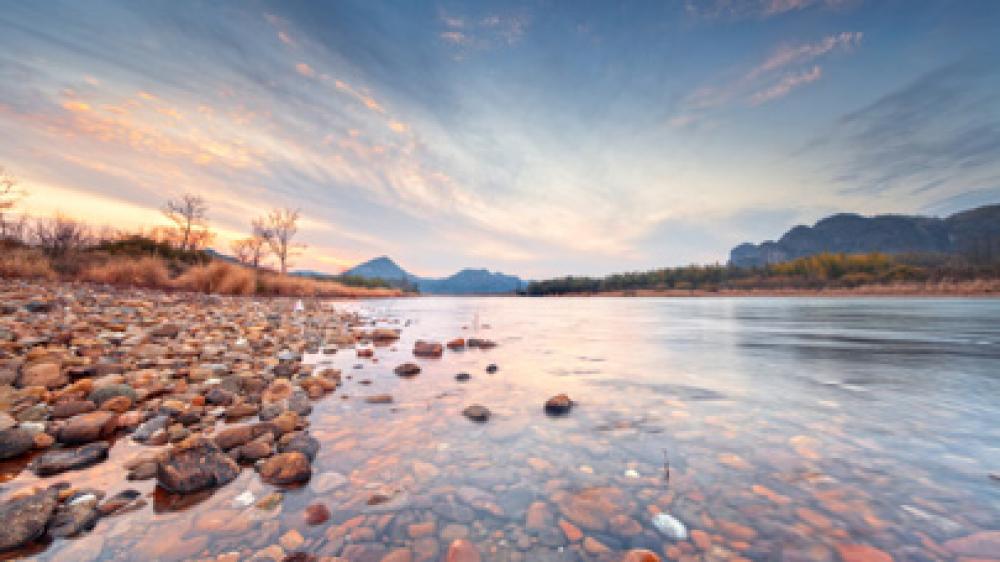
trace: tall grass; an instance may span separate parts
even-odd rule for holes
[[[0,277],[35,279],[45,279],[52,280],[57,278],[57,274],[53,269],[49,260],[43,253],[36,249],[32,248],[9,247],[4,245],[0,245]]]
[[[170,284],[169,271],[164,261],[154,257],[141,257],[137,258],[115,257],[100,264],[92,265],[87,268],[78,276],[79,280],[121,286],[131,286],[149,288],[164,288]]]
[[[258,291],[254,272],[245,267],[219,261],[214,261],[204,265],[197,265],[189,268],[172,282],[172,286],[181,290],[204,293],[234,295],[253,295]]]

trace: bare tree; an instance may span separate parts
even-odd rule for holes
[[[261,260],[267,248],[267,240],[263,237],[254,234],[246,238],[234,241],[231,245],[231,248],[240,263],[250,266],[256,269],[259,268]]]
[[[54,218],[48,219],[38,218],[34,226],[34,236],[39,247],[49,255],[55,257],[64,255],[71,250],[79,249],[89,244],[91,237],[88,227],[82,223],[58,213]]]
[[[204,199],[198,195],[187,193],[176,199],[168,200],[161,212],[176,225],[181,250],[196,250],[195,242],[204,241],[204,235],[207,231],[207,216],[208,206]]]
[[[280,265],[281,274],[286,274],[290,256],[305,246],[291,242],[297,232],[297,225],[300,214],[298,209],[285,208],[272,210],[269,214],[255,222],[255,231],[259,226],[259,231],[278,260]]]
[[[0,240],[14,238],[18,233],[18,226],[23,227],[23,216],[20,225],[12,218],[10,212],[24,195],[23,191],[19,186],[18,181],[2,166],[0,166]]]

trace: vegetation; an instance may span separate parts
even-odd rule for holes
[[[583,277],[566,277],[529,283],[526,293],[530,295],[558,295],[562,294],[643,291],[703,291],[707,292],[757,290],[856,288],[863,286],[913,282],[924,283],[958,282],[985,279],[1000,280],[1000,261],[984,263],[960,256],[927,254],[894,256],[883,254],[832,254],[826,253],[762,267],[746,268],[718,265],[696,265],[648,271],[616,274],[601,278]]]

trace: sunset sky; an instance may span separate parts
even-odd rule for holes
[[[164,222],[158,210],[165,199],[190,190],[207,198],[221,249],[246,232],[251,218],[276,205],[302,208],[302,241],[309,245],[296,267],[333,271],[385,253],[416,274],[445,275],[463,267],[484,267],[533,278],[570,273],[598,273],[725,260],[732,245],[780,236],[788,227],[840,211],[943,214],[1000,199],[1000,1],[731,0],[632,2],[351,2],[112,2],[4,2],[0,8],[0,161],[30,192],[21,208],[36,216],[65,212],[94,223],[130,227]]]

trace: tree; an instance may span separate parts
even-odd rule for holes
[[[71,250],[77,250],[87,245],[91,242],[90,230],[85,224],[58,213],[53,219],[38,219],[35,224],[34,235],[37,243],[47,255],[54,257],[62,256]]]
[[[0,166],[0,240],[17,237],[19,237],[19,230],[23,230],[23,220],[19,223],[13,220],[8,211],[12,210],[24,194],[23,190],[19,186],[18,181],[2,166]]]
[[[267,248],[267,239],[256,235],[234,241],[230,246],[237,260],[244,265],[250,266],[256,269],[260,267],[260,262]]]
[[[297,223],[299,219],[299,209],[284,208],[286,209],[273,209],[269,214],[255,221],[255,229],[258,229],[279,262],[281,274],[286,274],[290,256],[300,249],[305,247],[301,244],[294,244],[292,240],[297,232]]]
[[[201,196],[185,193],[178,199],[168,201],[162,210],[163,214],[175,224],[178,235],[180,250],[198,250],[198,243],[205,244],[209,238],[207,228],[207,204]]]

